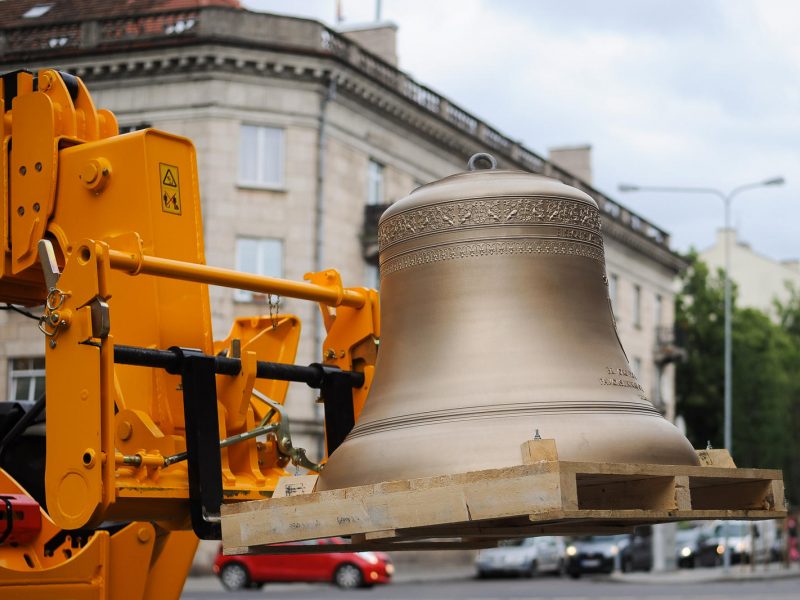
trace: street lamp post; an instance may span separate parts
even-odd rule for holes
[[[727,194],[721,190],[713,188],[697,187],[662,186],[644,186],[629,184],[619,184],[618,188],[620,192],[636,192],[640,191],[666,193],[698,193],[715,195],[723,201],[725,225],[724,268],[724,446],[732,455],[732,302],[730,270],[731,255],[730,240],[730,209],[733,198],[742,192],[751,189],[769,186],[780,185],[784,184],[784,177],[776,177],[766,180],[745,184],[732,189]],[[726,535],[724,558],[724,565],[727,570],[730,565],[730,551]]]

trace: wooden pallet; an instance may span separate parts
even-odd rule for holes
[[[558,461],[554,440],[539,440],[523,443],[521,466],[374,484],[329,491],[305,493],[222,506],[222,537],[225,554],[312,552],[315,548],[325,552],[325,546],[283,546],[274,548],[270,544],[336,536],[350,536],[349,550],[389,549],[394,550],[489,547],[501,539],[524,536],[628,533],[637,525],[684,520],[709,519],[762,519],[786,516],[782,474],[778,470],[737,469],[726,450],[698,450],[701,466],[590,463]],[[281,491],[310,489],[309,478],[287,478]]]

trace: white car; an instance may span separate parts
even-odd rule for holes
[[[521,538],[503,541],[499,547],[487,549],[480,551],[475,564],[478,577],[486,577],[492,575],[503,575],[514,574],[532,577],[545,572],[562,573],[565,565],[565,545],[560,537],[545,536],[530,538]]]

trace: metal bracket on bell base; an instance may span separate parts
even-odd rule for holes
[[[179,357],[180,371],[167,371],[181,376],[186,437],[187,459],[190,499],[190,512],[193,530],[199,539],[219,539],[221,535],[220,522],[220,509],[222,502],[222,483],[218,412],[216,390],[216,367],[215,358],[196,350],[174,347],[169,349]]]

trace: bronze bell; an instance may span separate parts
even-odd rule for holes
[[[379,223],[382,337],[372,389],[354,430],[328,460],[317,489],[331,489],[371,483],[510,466],[521,464],[520,444],[538,434],[555,440],[560,460],[575,461],[697,465],[697,456],[687,439],[652,406],[634,375],[618,337],[610,305],[598,206],[590,196],[551,178],[516,171],[484,170],[457,174],[419,188],[384,212]]]

